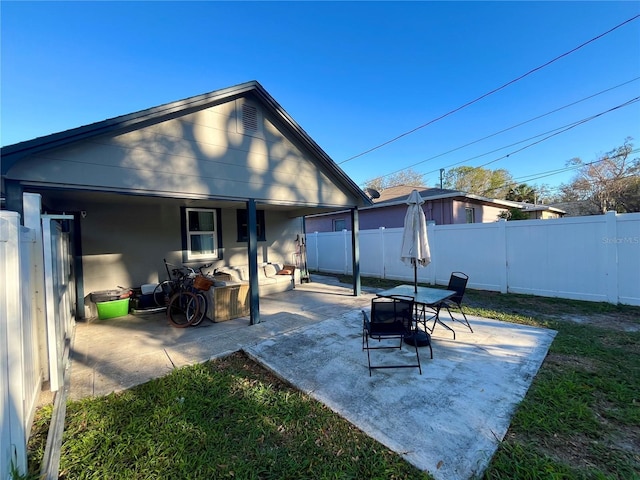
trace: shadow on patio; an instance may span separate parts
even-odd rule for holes
[[[199,327],[179,329],[169,326],[163,314],[124,317],[78,324],[73,346],[69,398],[74,399],[122,390],[166,374],[175,367],[206,361],[241,349],[277,375],[326,405],[422,470],[428,471],[437,479],[468,479],[483,472],[509,426],[514,411],[525,395],[555,336],[556,331],[468,316],[475,333],[471,333],[464,327],[456,330],[456,341],[445,328],[437,327],[432,338],[434,359],[429,358],[428,349],[421,349],[422,375],[415,369],[377,370],[369,377],[366,355],[362,350],[362,309],[369,309],[374,290],[354,298],[348,285],[339,285],[330,277],[313,276],[314,282],[297,286],[295,290],[260,298],[261,324],[250,326],[247,317],[214,324],[206,320]],[[398,354],[411,356],[411,349],[401,349]],[[400,410],[404,415],[387,415]]]
[[[71,378],[68,399],[75,400],[90,396],[100,396],[116,391],[120,391],[166,374],[173,368],[206,361],[244,348],[268,338],[276,337],[292,330],[341,315],[346,312],[367,307],[374,295],[369,292],[355,298],[348,285],[339,285],[333,278],[314,275],[314,282],[299,285],[293,290],[260,298],[261,323],[250,327],[248,316],[214,324],[206,319],[197,327],[182,329],[174,328],[167,322],[164,312],[141,315],[131,315],[105,320],[94,320],[77,323],[71,353]]]

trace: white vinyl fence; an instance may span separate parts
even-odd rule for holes
[[[39,355],[39,345],[36,318],[32,306],[33,278],[31,264],[36,252],[36,236],[34,230],[20,226],[20,218],[17,213],[2,211],[0,215],[0,411],[2,417],[1,426],[0,479],[10,478],[11,469],[21,473],[26,473],[26,443],[33,419],[42,379]]]
[[[64,383],[64,373],[68,364],[70,336],[74,325],[72,305],[74,286],[70,268],[69,236],[61,230],[59,221],[69,217],[41,215],[40,195],[25,193],[24,198],[24,227],[17,212],[0,211],[0,439],[0,480],[12,478],[14,474],[25,475],[27,470],[27,443],[43,382],[48,380],[51,392],[59,391]]]
[[[451,271],[462,271],[469,275],[469,288],[475,289],[634,305],[640,305],[640,213],[624,214],[609,212],[605,215],[543,220],[533,220],[457,225],[429,225],[428,231],[432,263],[424,268],[418,268],[418,281],[436,285],[447,285]],[[360,230],[360,271],[363,276],[413,281],[413,268],[400,261],[402,228]],[[307,233],[308,268],[321,272],[352,274],[351,232],[345,231],[339,232]]]

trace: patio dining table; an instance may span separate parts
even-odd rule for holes
[[[455,295],[455,291],[420,286],[408,285],[399,285],[394,288],[375,293],[380,297],[392,297],[397,296],[412,297],[414,301],[416,310],[415,316],[416,320],[416,326],[414,336],[405,338],[405,342],[412,345],[416,343],[420,346],[427,346],[429,342],[426,332],[421,332],[417,326],[418,321],[422,322],[426,329],[427,319],[427,315],[431,313],[429,320],[434,319],[434,329],[437,322],[447,329],[453,332],[455,340],[455,330],[439,320],[439,304]],[[431,312],[426,311],[430,308]]]

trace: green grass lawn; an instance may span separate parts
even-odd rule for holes
[[[121,393],[100,398],[68,403],[60,466],[60,479],[202,479],[225,478],[248,479],[407,479],[430,478],[319,403],[286,384],[238,352],[222,360],[178,369],[169,375]],[[476,315],[552,328],[559,332],[526,397],[514,415],[510,428],[484,476],[488,479],[640,479],[640,308],[489,292],[467,291],[464,310]],[[38,478],[52,407],[43,407],[37,414],[30,442],[29,466],[32,478]],[[398,283],[364,278],[363,286],[392,286]]]

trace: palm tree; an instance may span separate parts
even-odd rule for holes
[[[535,189],[525,183],[523,183],[511,188],[506,196],[506,200],[531,203],[536,203],[537,193]]]

